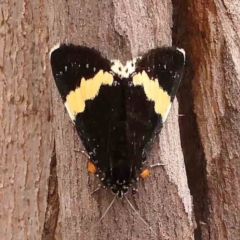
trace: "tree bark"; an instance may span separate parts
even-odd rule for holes
[[[240,233],[240,174],[240,159],[239,155],[240,145],[240,99],[239,95],[240,77],[240,69],[239,65],[240,57],[240,4],[239,0],[227,1],[214,0],[210,1],[194,1],[188,0],[178,5],[178,13],[176,27],[176,42],[183,42],[182,46],[186,49],[189,57],[187,82],[192,84],[195,117],[191,112],[191,102],[186,97],[186,93],[192,91],[189,87],[181,92],[181,105],[185,104],[184,109],[189,115],[182,123],[184,134],[183,146],[188,146],[189,150],[184,154],[187,166],[189,183],[193,199],[196,219],[198,227],[195,232],[195,239],[239,239]],[[192,124],[196,115],[199,137],[198,137],[196,125]],[[191,143],[187,139],[191,139]]]
[[[0,91],[0,146],[1,175],[0,182],[0,239],[40,239],[43,230],[43,226],[47,204],[48,182],[50,163],[53,147],[53,136],[51,120],[51,106],[50,101],[51,89],[49,80],[48,53],[49,49],[47,44],[48,38],[48,33],[46,17],[46,6],[35,1],[28,1],[17,0],[13,1],[1,1],[0,10]]]
[[[163,168],[154,169],[153,174],[143,182],[139,182],[139,194],[135,197],[128,196],[130,200],[139,211],[141,216],[145,219],[157,234],[157,238],[141,221],[135,214],[125,200],[117,200],[100,224],[95,225],[113,198],[109,191],[101,190],[93,195],[89,194],[97,187],[97,179],[87,173],[86,165],[87,161],[86,157],[73,150],[83,148],[68,116],[63,106],[54,84],[52,84],[53,94],[53,105],[56,148],[62,229],[63,239],[185,239],[193,239],[193,222],[191,197],[188,188],[179,135],[177,101],[161,134],[160,140],[156,143],[149,159],[149,163],[160,161],[165,164]],[[53,30],[51,40],[53,45],[59,42],[69,42],[94,47],[102,52],[110,59],[119,59],[123,61],[141,54],[147,50],[162,45],[171,45],[172,7],[170,1],[162,3],[158,1],[107,1],[101,2],[91,1],[85,2],[72,0],[67,3],[55,1]]]
[[[96,178],[88,173],[86,168],[87,158],[73,150],[83,147],[58,95],[50,69],[48,54],[53,45],[60,42],[66,42],[90,46],[98,49],[110,59],[119,59],[123,61],[141,54],[155,46],[171,45],[172,5],[170,1],[141,1],[137,0],[79,1],[75,0],[65,1],[16,1],[8,2],[4,0],[2,5],[1,22],[0,58],[1,124],[0,136],[1,144],[1,186],[0,239],[139,239],[193,239],[194,219],[191,198],[187,181],[180,140],[178,121],[178,105],[176,100],[162,132],[148,159],[149,163],[163,162],[165,166],[154,169],[151,176],[139,183],[139,194],[134,197],[127,195],[130,201],[157,234],[157,238],[133,211],[125,200],[117,200],[102,221],[96,224],[113,198],[109,191],[100,190],[91,196],[91,192],[97,187],[98,182]]]

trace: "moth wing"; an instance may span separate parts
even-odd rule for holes
[[[122,103],[122,92],[121,87],[118,81],[111,73],[111,62],[105,58],[96,50],[82,46],[67,45],[63,44],[52,52],[50,57],[51,59],[52,72],[58,89],[70,116],[76,126],[77,131],[88,153],[91,157],[91,160],[99,166],[109,166],[109,155],[108,151],[109,141],[109,132],[114,126],[114,122],[118,121],[120,113],[119,109]]]
[[[150,149],[155,138],[160,132],[169,112],[170,108],[178,89],[184,68],[185,58],[184,50],[175,48],[158,48],[150,51],[136,62],[136,69],[129,84],[127,95],[127,107],[128,147],[129,157],[136,169],[140,169]]]

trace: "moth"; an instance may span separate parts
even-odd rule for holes
[[[146,159],[155,139],[159,134],[167,117],[180,83],[184,68],[185,58],[185,53],[183,49],[172,47],[163,47],[152,49],[142,56],[129,61],[123,64],[118,60],[109,60],[96,50],[88,47],[63,44],[51,51],[50,58],[53,77],[64,104],[89,157],[88,170],[97,175],[100,179],[102,186],[109,188],[118,198],[122,198],[130,189],[136,191],[136,183],[140,177],[145,178],[150,172]]]

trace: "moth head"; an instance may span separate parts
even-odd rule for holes
[[[111,192],[119,198],[121,198],[126,194],[127,194],[129,187],[127,184],[121,185],[117,184],[113,184],[111,187]]]

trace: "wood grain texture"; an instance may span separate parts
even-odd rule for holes
[[[198,225],[200,234],[196,235],[196,239],[239,239],[240,233],[240,184],[239,180],[240,162],[239,152],[240,148],[240,100],[239,96],[240,76],[240,69],[239,65],[240,57],[240,16],[240,2],[236,0],[232,1],[223,1],[215,0],[206,2],[200,0],[198,1],[186,1],[180,5],[180,9],[186,14],[182,14],[182,18],[185,22],[186,31],[182,34],[185,39],[187,51],[194,73],[192,81],[194,101],[194,109],[197,119],[201,143],[205,156],[205,160],[201,167],[198,166],[199,162],[196,161],[196,166],[203,174],[201,193],[200,203],[193,202],[199,207],[198,217]],[[197,173],[197,177],[201,176]]]
[[[1,168],[0,177],[0,239],[40,239],[42,233],[46,207],[48,181],[50,161],[53,144],[53,137],[51,129],[50,112],[50,88],[47,67],[48,62],[47,29],[47,22],[44,13],[46,10],[43,5],[35,1],[6,1],[1,1],[0,28],[0,131],[0,164]]]
[[[75,152],[74,149],[82,149],[82,145],[61,101],[54,84],[52,84],[53,94],[54,120],[59,187],[62,235],[62,239],[189,239],[193,239],[193,223],[191,198],[188,188],[179,135],[178,119],[178,108],[176,103],[163,130],[160,139],[156,144],[149,158],[149,163],[161,161],[166,165],[162,168],[157,168],[152,171],[152,175],[144,181],[139,182],[139,194],[134,197],[128,196],[142,216],[157,233],[156,238],[134,213],[125,200],[117,200],[100,224],[95,225],[113,198],[109,191],[103,190],[99,191],[93,195],[89,195],[97,186],[98,182],[96,178],[87,172],[87,161],[86,157]],[[172,12],[171,2],[147,1],[106,1],[102,2],[90,1],[71,1],[66,2],[53,1],[54,13],[50,16],[55,19],[50,20],[52,46],[58,42],[70,42],[83,45],[92,46],[104,53],[110,59],[119,59],[123,61],[141,54],[154,47],[164,45],[171,45],[171,29],[172,23],[171,16]]]

